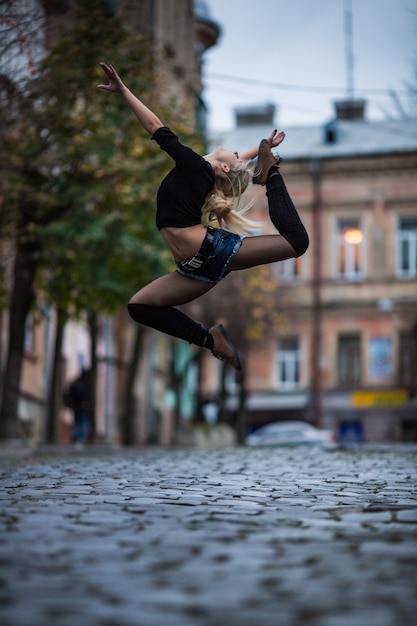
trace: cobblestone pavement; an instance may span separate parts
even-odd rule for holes
[[[1,574],[0,597],[0,624],[8,626],[415,626],[417,606],[417,448],[404,447],[330,452],[303,448],[262,450],[240,448],[214,451],[149,449],[21,459],[13,463],[3,460],[0,466]]]

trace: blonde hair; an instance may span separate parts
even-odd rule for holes
[[[259,222],[255,222],[244,217],[244,213],[253,206],[254,200],[242,207],[241,204],[241,197],[248,186],[253,168],[253,164],[249,161],[244,161],[240,167],[234,170],[230,170],[227,174],[223,172],[216,172],[215,177],[215,183],[213,189],[207,196],[202,210],[203,216],[203,220],[209,225],[213,225],[234,233],[244,235],[263,226]]]

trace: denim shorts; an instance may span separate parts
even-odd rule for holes
[[[226,276],[228,268],[240,248],[244,237],[227,231],[209,226],[206,230],[207,232],[199,251],[190,260],[184,261],[175,260],[179,273],[187,277],[214,284],[219,282]]]

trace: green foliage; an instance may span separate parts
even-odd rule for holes
[[[144,40],[126,33],[118,20],[101,0],[78,0],[75,27],[63,34],[58,44],[43,61],[36,76],[25,84],[20,91],[9,90],[10,99],[1,99],[2,105],[16,107],[7,127],[1,127],[2,143],[0,158],[8,165],[0,170],[1,197],[0,237],[10,237],[12,225],[35,243],[39,282],[48,300],[71,315],[78,315],[84,310],[110,313],[118,309],[139,286],[165,271],[170,261],[154,224],[156,188],[169,163],[129,111],[121,97],[97,90],[97,84],[106,80],[98,64],[101,59],[113,63],[135,93],[149,102],[153,86],[152,59]]]

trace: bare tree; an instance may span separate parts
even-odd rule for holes
[[[237,374],[236,381],[239,391],[236,411],[233,417],[233,423],[240,443],[244,439],[246,428],[246,400],[248,395],[246,376],[246,356],[250,348],[257,342],[268,336],[275,336],[284,323],[285,315],[280,310],[279,303],[284,291],[273,277],[270,266],[259,266],[243,272],[236,272],[232,274],[205,295],[183,308],[208,328],[220,322],[227,328],[228,335],[240,354],[243,370]],[[228,392],[225,382],[228,365],[222,364],[218,394],[219,418],[225,418]]]

